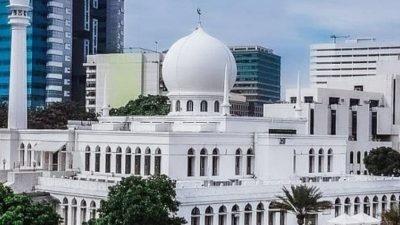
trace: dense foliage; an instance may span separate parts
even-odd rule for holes
[[[364,159],[364,163],[367,169],[371,174],[379,176],[381,175],[388,176],[400,176],[400,153],[388,147],[378,147],[380,148],[372,149],[370,152]]]
[[[72,102],[68,102],[64,103],[53,103],[47,107],[43,108],[32,109],[28,110],[28,127],[31,129],[66,129],[68,120],[96,120],[96,115],[93,113],[87,113],[84,107]],[[7,126],[8,110],[7,105],[3,104],[0,107],[0,128],[6,128]]]
[[[117,185],[110,188],[107,200],[102,201],[99,211],[99,219],[93,219],[89,221],[89,225],[179,225],[187,223],[183,218],[176,216],[180,203],[176,200],[175,183],[166,176],[162,175],[160,176],[153,176],[147,179],[144,179],[140,177],[132,176],[124,179]]]
[[[285,195],[276,197],[281,201],[275,203],[275,207],[292,212],[296,216],[298,225],[304,224],[305,220],[308,216],[332,207],[331,202],[327,201],[322,201],[321,199],[323,196],[317,187],[313,186],[302,185],[294,186],[292,185],[289,191],[286,187],[281,188]]]
[[[154,95],[150,95],[146,96],[140,95],[136,100],[132,100],[128,102],[125,106],[115,109],[110,109],[110,115],[119,116],[123,116],[138,115],[147,116],[166,115],[169,113],[170,109],[168,102],[168,97],[164,96]]]
[[[389,210],[384,211],[382,215],[382,225],[400,225],[400,211],[398,207],[396,206],[397,207],[393,207]]]
[[[60,217],[51,205],[47,203],[37,203],[33,202],[31,198],[24,194],[17,194],[13,193],[11,189],[0,184],[0,224],[5,225],[58,225],[60,221]]]

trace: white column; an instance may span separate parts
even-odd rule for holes
[[[9,17],[9,23],[11,26],[12,33],[11,40],[11,49],[10,72],[9,98],[8,115],[8,129],[27,129],[27,28],[30,24],[29,19],[29,13],[30,9],[29,4],[29,0],[10,0],[9,8],[12,13]]]
[[[126,154],[127,156],[126,152],[122,154],[121,155],[121,173],[123,176],[126,172]]]
[[[81,207],[78,205],[76,208],[76,218],[77,224],[80,224],[84,221],[81,221]],[[79,201],[78,204],[80,204]]]
[[[72,225],[73,224],[72,221],[72,207],[70,203],[68,206],[68,214],[67,225]]]

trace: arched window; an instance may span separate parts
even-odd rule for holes
[[[191,225],[200,225],[200,210],[196,207],[192,210],[191,215]]]
[[[203,100],[202,102],[201,100],[200,107],[200,111],[203,112],[207,112],[208,110],[208,105],[207,101]]]
[[[345,202],[344,206],[344,210],[347,215],[350,215],[351,203],[350,198],[346,198],[344,204]]]
[[[31,156],[32,152],[31,150],[31,146],[30,142],[27,146],[27,151],[26,149],[27,153],[27,157],[26,162],[27,160],[26,166],[30,167],[32,164],[32,160],[31,162],[32,158]]]
[[[219,101],[215,101],[214,104],[214,112],[218,112],[216,113],[220,112],[220,105]]]
[[[246,162],[247,160],[246,174],[249,175],[253,175],[254,173],[254,151],[250,148],[249,150],[248,148],[247,154],[247,158]]]
[[[145,153],[144,170],[144,175],[148,176],[149,174],[150,176],[151,160],[151,152],[150,148],[146,148]]]
[[[80,206],[80,219],[81,223],[86,222],[87,220],[86,216],[87,212],[87,205],[85,200],[82,200]]]
[[[140,175],[141,173],[141,150],[139,147],[135,149],[135,175]]]
[[[131,153],[132,155],[131,148],[129,147],[126,148],[125,159],[125,174],[131,174],[132,161],[132,157]]]
[[[390,209],[394,209],[397,205],[397,201],[395,195],[392,195],[390,201]]]
[[[361,162],[361,153],[359,150],[357,153],[357,164],[360,164]]]
[[[77,200],[74,198],[71,203],[71,216],[72,224],[75,225],[77,224]]]
[[[350,158],[349,156],[350,160],[350,164],[353,164],[354,162],[354,153],[352,150],[350,153]]]
[[[193,110],[193,101],[189,100],[190,101],[187,101],[186,111],[188,112],[192,112]]]
[[[213,225],[213,213],[214,215],[213,208],[210,206],[208,206],[205,211],[205,225]]]
[[[110,173],[111,171],[111,148],[108,146],[106,149],[106,154],[105,167],[105,171],[106,173]]]
[[[116,156],[116,166],[115,164],[116,168],[116,174],[121,174],[122,172],[122,151],[121,147],[117,147]]]
[[[232,225],[239,225],[240,217],[239,206],[237,205],[235,205],[232,207],[231,218]]]
[[[227,210],[225,206],[221,206],[219,209],[218,220],[218,225],[227,225],[227,221],[226,223],[227,217]]]
[[[96,205],[96,204],[93,200],[90,204],[90,210],[89,208],[90,212],[90,219],[92,219],[96,218],[96,210],[97,212]]]
[[[368,197],[367,196],[364,198],[363,205],[363,213],[370,215],[370,202]]]
[[[339,198],[338,197],[335,201],[335,206],[334,204],[335,212],[335,217],[339,216],[341,211],[341,202]]]
[[[249,204],[248,203],[245,207],[244,214],[244,225],[251,225],[252,217],[252,206]]]
[[[242,161],[242,154],[241,149],[237,149],[236,151],[235,158],[235,175],[241,175]]]
[[[354,214],[356,214],[360,213],[360,207],[361,203],[360,202],[360,198],[358,197],[356,197],[354,201]]]
[[[200,153],[200,176],[207,176],[207,172],[208,164],[207,166],[208,160],[208,155],[207,150],[203,148]]]
[[[328,163],[327,168],[327,172],[332,172],[333,170],[332,171],[333,165],[333,151],[334,150],[330,149],[328,151],[328,156],[327,165]]]
[[[322,149],[320,149],[318,153],[318,171],[319,173],[323,172],[324,164],[324,150]]]
[[[24,143],[21,143],[20,146],[20,156],[19,161],[20,159],[20,165],[23,166],[25,165],[25,147]]]
[[[265,209],[263,204],[261,203],[260,202],[257,206],[256,219],[256,225],[264,225],[264,217]]]
[[[382,213],[386,211],[387,207],[387,198],[385,194],[382,198]]]
[[[181,105],[179,100],[176,101],[175,110],[176,112],[180,112],[181,110]]]
[[[155,152],[154,163],[154,175],[160,175],[161,173],[161,159],[162,161],[161,151],[158,147]]]
[[[99,146],[97,146],[95,152],[96,150],[95,159],[95,172],[100,172],[100,164],[101,154],[101,150]]]
[[[315,158],[315,154],[314,149],[310,149],[309,154],[309,173],[314,173]]]
[[[68,224],[68,216],[69,218],[68,214],[69,208],[68,203],[68,199],[65,197],[63,200],[61,205],[62,209],[62,215],[64,223],[64,224]]]
[[[90,171],[90,158],[91,154],[90,151],[91,151],[89,146],[86,146],[85,151],[85,171]]]
[[[219,174],[219,151],[216,147],[213,151],[212,156],[212,176],[218,176]]]
[[[189,177],[194,176],[195,166],[195,159],[194,148],[193,150],[192,148],[188,150],[188,157],[187,155],[188,159],[187,170],[187,174]]]
[[[377,216],[378,208],[379,204],[379,200],[377,196],[374,196],[373,200],[372,209],[372,216],[376,218]]]

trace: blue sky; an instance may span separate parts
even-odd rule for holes
[[[342,35],[350,35],[354,37],[375,37],[379,41],[386,41],[391,42],[400,40],[400,0],[125,0],[125,47],[141,47],[155,49],[155,40],[159,43],[159,49],[166,49],[178,39],[190,33],[197,26],[197,19],[196,8],[200,7],[203,12],[202,21],[204,29],[211,35],[219,39],[228,45],[255,44],[273,49],[276,54],[282,56],[282,84],[283,88],[295,86],[297,71],[301,71],[303,87],[308,84],[309,45],[314,43],[331,42],[329,36],[333,34]]]

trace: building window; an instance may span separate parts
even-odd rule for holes
[[[359,197],[356,197],[354,201],[354,215],[358,214],[360,211],[360,205],[361,205]]]
[[[371,125],[371,129],[372,139],[375,140],[377,139],[377,112],[372,112]]]
[[[162,163],[161,159],[162,159],[161,155],[161,151],[160,149],[156,149],[155,153],[154,162],[154,175],[160,175],[161,173],[161,161]]]
[[[350,158],[349,156],[350,160],[350,164],[353,164],[354,162],[354,153],[352,150],[350,153]]]
[[[213,213],[214,215],[213,208],[210,206],[206,208],[205,213],[205,225],[213,225]]]
[[[200,107],[200,111],[203,112],[207,112],[208,110],[208,105],[207,101],[203,101],[205,100],[201,101]]]
[[[241,175],[242,159],[242,154],[241,149],[237,149],[236,151],[235,158],[235,175]]]
[[[331,110],[331,127],[330,134],[332,135],[336,135],[336,110]]]
[[[252,149],[248,149],[247,154],[247,166],[246,171],[247,175],[253,175],[254,173],[254,153]]]
[[[192,112],[193,110],[193,101],[189,100],[188,102],[187,100],[187,104],[186,111],[188,112]]]
[[[135,153],[135,175],[140,175],[141,173],[141,150],[140,148],[136,148]]]
[[[92,54],[97,54],[98,44],[98,21],[97,19],[93,19],[92,34]]]
[[[387,198],[385,194],[382,198],[382,203],[381,207],[382,209],[381,208],[382,213],[386,211],[387,207]]]
[[[87,222],[86,213],[87,215],[87,205],[85,200],[82,200],[80,206],[80,210],[81,210],[80,212],[81,218],[80,218],[82,222]]]
[[[310,149],[309,154],[309,173],[314,173],[315,156],[315,154],[314,149]]]
[[[369,198],[367,196],[364,198],[363,205],[363,212],[368,215],[370,215],[370,205]]]
[[[144,175],[146,176],[150,175],[151,161],[151,151],[148,147],[145,151],[144,166]]]
[[[290,97],[290,103],[294,104],[295,103],[297,102],[297,97]]]
[[[318,171],[319,173],[323,172],[324,162],[324,150],[322,149],[320,149],[318,153]]]
[[[85,150],[85,171],[90,171],[90,155],[91,157],[90,148],[88,145]]]
[[[339,103],[340,98],[336,97],[329,97],[329,105],[334,105],[334,104],[338,105]]]
[[[259,225],[264,225],[264,214],[265,212],[264,205],[261,203],[260,202],[257,206],[256,217],[256,224]]]
[[[355,86],[354,87],[354,91],[363,91],[363,85],[357,85]]]
[[[348,215],[350,215],[350,213],[351,203],[350,198],[346,198],[344,204],[344,213]]]
[[[357,141],[357,111],[352,111],[352,118],[351,125],[352,123],[351,132],[351,140],[353,141]]]
[[[332,172],[333,170],[332,171],[333,163],[333,151],[334,150],[330,149],[328,151],[328,157],[327,164],[328,162],[327,168],[327,172]]]
[[[100,159],[101,155],[100,148],[99,146],[96,147],[95,162],[95,172],[100,172]]]
[[[314,133],[314,109],[310,109],[310,135],[313,135]]]
[[[96,208],[96,204],[93,200],[90,205],[90,210],[89,208],[90,212],[90,219],[92,219],[96,218],[96,210],[97,212]],[[66,222],[65,224],[67,224]]]
[[[220,105],[219,101],[215,101],[214,104],[214,112],[220,112]]]
[[[98,9],[98,0],[93,0],[93,8]]]
[[[84,50],[83,48],[84,52],[83,50],[84,56],[84,60],[86,63],[87,59],[87,55],[89,55],[90,47],[90,41],[88,39],[84,39]]]
[[[132,160],[131,149],[130,147],[127,147],[125,155],[125,174],[131,174],[131,163],[132,165],[131,160]]]
[[[180,112],[181,110],[181,105],[179,100],[176,101],[175,110],[176,112]]]
[[[239,207],[238,205],[234,205],[232,208],[231,219],[232,225],[239,225],[240,220],[240,216]]]
[[[200,153],[200,176],[206,176],[207,174],[207,165],[208,159],[207,150],[203,148]]]
[[[360,99],[350,99],[350,107],[355,106],[356,106],[360,105]]]
[[[313,103],[314,101],[313,100],[313,96],[305,96],[304,98],[304,102],[307,103]]]
[[[90,31],[90,0],[84,0],[84,30],[89,31]]]
[[[219,174],[219,151],[216,147],[213,151],[212,156],[212,176],[218,176]]]
[[[227,221],[226,223],[227,217],[227,210],[225,206],[221,206],[219,209],[218,220],[218,225],[227,225]]]
[[[189,149],[188,152],[188,156],[187,171],[187,175],[190,177],[194,176],[195,164],[195,158],[194,151],[193,149]]]
[[[111,148],[109,147],[107,147],[106,150],[105,168],[105,172],[108,173],[112,172],[111,171]]]
[[[249,204],[248,203],[245,207],[244,214],[244,225],[253,225],[251,224],[252,220],[252,206]]]
[[[118,147],[116,153],[116,170],[115,170],[117,174],[121,174],[122,172],[122,151],[121,147]]]
[[[361,164],[361,153],[359,150],[357,153],[357,164]]]
[[[200,210],[196,207],[192,210],[191,215],[191,225],[200,225]]]
[[[339,198],[338,197],[335,201],[335,206],[334,204],[335,212],[335,217],[338,217],[341,213],[340,214],[341,210],[341,202]]]

